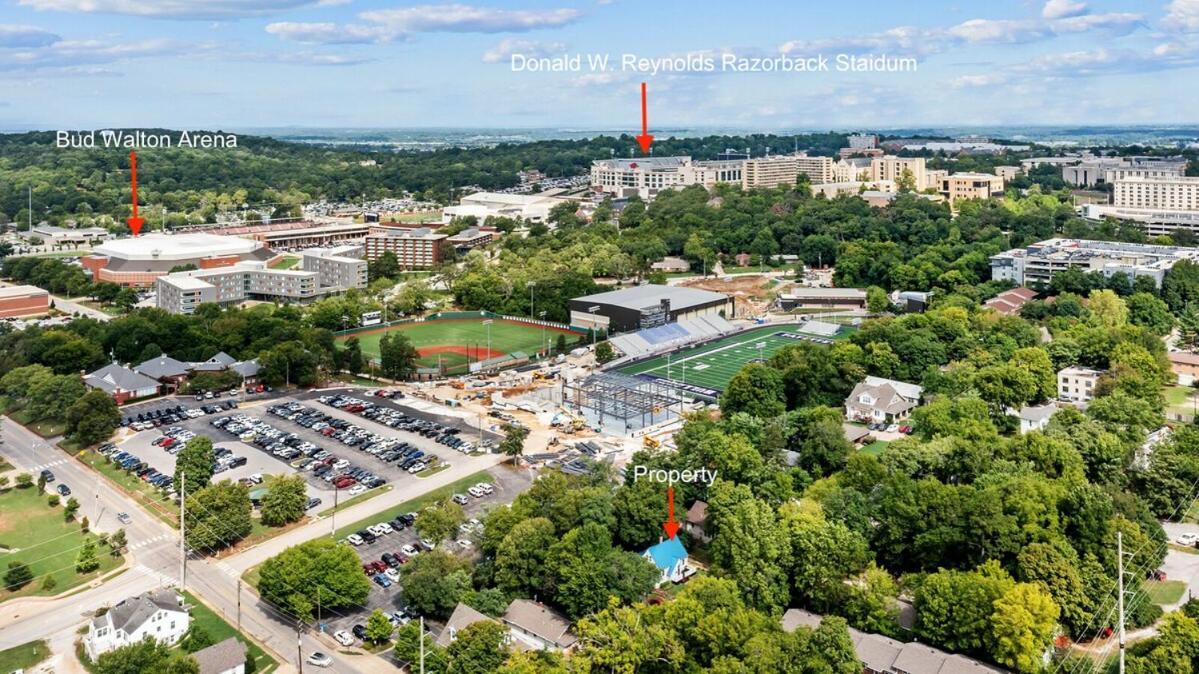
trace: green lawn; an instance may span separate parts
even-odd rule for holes
[[[22,409],[9,413],[10,418],[38,434],[44,438],[56,437],[62,435],[65,431],[66,426],[65,421],[58,419],[46,419],[37,421],[33,421],[26,410]]]
[[[1147,580],[1144,584],[1144,589],[1151,602],[1160,605],[1170,605],[1180,601],[1186,589],[1187,585],[1184,581],[1176,580],[1159,581]]]
[[[80,460],[102,474],[137,502],[172,527],[178,528],[179,506],[160,490],[139,479],[134,475],[123,470],[118,466],[110,462],[103,456],[91,450],[83,450],[77,456]]]
[[[381,522],[389,521],[402,514],[410,512],[416,512],[428,505],[446,498],[457,492],[463,492],[469,487],[480,482],[490,482],[493,478],[491,474],[485,471],[480,471],[441,488],[432,491],[417,498],[400,504],[385,511],[341,527],[334,532],[334,538],[339,540],[351,534],[368,526]]]
[[[795,326],[767,326],[743,332],[690,349],[683,349],[672,352],[669,359],[664,355],[620,368],[626,374],[650,374],[663,379],[669,379],[718,391],[722,391],[731,379],[741,367],[762,357],[767,358],[785,346],[801,342],[796,339],[775,333],[795,333]],[[756,345],[760,343],[764,345],[760,350]]]
[[[291,269],[297,266],[301,262],[301,258],[297,256],[285,256],[271,266],[272,269]]]
[[[22,669],[28,669],[46,659],[50,654],[49,646],[45,640],[36,640],[0,652],[0,672],[7,673]]]
[[[321,515],[326,516],[339,512],[382,494],[392,490],[392,485],[384,485],[383,487],[372,489],[353,497],[344,500],[339,497],[335,507],[332,503],[326,504],[321,504],[327,506],[325,510],[317,512]]]
[[[479,318],[439,320],[410,323],[338,337],[339,344],[353,335],[357,337],[363,354],[369,358],[379,358],[379,341],[386,332],[397,331],[405,335],[421,353],[420,366],[435,367],[440,363],[447,367],[462,366],[467,362],[489,357],[487,350],[489,333],[492,357],[519,351],[532,355],[543,349],[545,339],[554,344],[558,335],[565,333],[572,342],[578,336],[568,331],[552,328],[543,329],[539,326],[494,319],[489,328]]]
[[[65,521],[62,506],[51,508],[47,502],[48,495],[39,493],[35,487],[21,489],[13,488],[0,492],[0,567],[7,569],[8,563],[21,560],[30,566],[34,580],[14,593],[0,587],[0,602],[19,596],[34,596],[57,595],[98,577],[120,565],[123,558],[111,555],[107,546],[97,545],[97,558],[100,562],[99,570],[85,574],[77,574],[74,566],[79,549],[86,538],[95,541],[97,537],[94,533],[82,534],[79,521]],[[43,583],[48,576],[54,579],[53,586],[47,589]]]
[[[201,627],[213,637],[214,643],[222,641],[230,637],[237,636],[247,646],[249,658],[255,663],[253,670],[256,674],[263,674],[273,671],[278,667],[278,663],[259,646],[254,642],[238,634],[236,628],[219,615],[198,600],[193,594],[184,592],[185,602],[191,607],[190,616],[192,625]]]
[[[889,443],[888,441],[877,440],[865,446],[860,451],[863,453],[871,455],[877,455],[881,454]]]

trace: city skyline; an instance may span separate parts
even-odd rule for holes
[[[843,7],[804,7],[771,2],[750,7],[645,5],[626,2],[499,2],[484,4],[420,4],[358,0],[144,0],[16,0],[0,7],[0,78],[9,93],[0,103],[0,126],[18,128],[171,127],[175,128],[378,127],[540,128],[569,126],[636,130],[639,82],[649,82],[651,127],[821,128],[1061,124],[1186,124],[1199,94],[1171,84],[1199,65],[1199,0],[1152,3],[1055,0],[966,8],[940,1],[909,8],[874,2]],[[739,72],[651,72],[616,67],[625,53],[649,60],[672,58],[779,58],[880,56],[916,59],[916,71],[787,73]],[[568,72],[513,72],[512,55],[535,58],[580,57],[581,69]],[[585,64],[606,53],[612,67],[602,72]]]

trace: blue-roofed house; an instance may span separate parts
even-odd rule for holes
[[[660,571],[662,575],[657,585],[661,585],[667,582],[682,582],[694,572],[687,566],[688,553],[679,538],[675,536],[650,547],[643,552],[643,556],[653,562]]]

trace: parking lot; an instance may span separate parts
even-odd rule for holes
[[[367,575],[373,578],[379,575],[379,567],[390,568],[392,572],[382,572],[387,582],[373,581],[365,607],[350,611],[344,609],[321,616],[322,629],[331,636],[340,631],[352,634],[354,625],[365,624],[368,613],[378,607],[389,615],[399,613],[393,623],[417,617],[405,611],[405,604],[397,580],[413,551],[420,555],[429,549],[429,545],[424,545],[413,527],[406,523],[415,513],[389,513],[373,518],[372,524],[384,523],[388,525],[372,540],[364,540],[355,547],[364,566],[377,564]],[[462,505],[466,521],[454,540],[442,544],[458,555],[476,555],[475,543],[482,531],[481,523],[489,511],[499,505],[509,503],[532,483],[534,473],[525,469],[515,469],[505,464],[489,469],[493,479],[489,484],[492,493],[473,497],[464,490],[459,494],[466,499]],[[458,544],[460,540],[470,541],[469,545]]]

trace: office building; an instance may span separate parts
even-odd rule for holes
[[[1076,268],[1088,273],[1101,273],[1107,276],[1122,272],[1131,279],[1142,276],[1151,278],[1159,288],[1165,274],[1177,261],[1185,259],[1199,264],[1199,249],[1145,244],[1056,238],[1030,245],[1026,248],[1009,250],[991,257],[991,275],[994,280],[1008,280],[1018,285],[1048,284],[1055,274],[1067,269]]]
[[[810,182],[815,184],[832,182],[834,178],[834,161],[831,157],[823,156],[796,156],[797,173],[808,176]]]
[[[732,297],[719,293],[693,288],[648,284],[584,296],[569,300],[572,326],[587,329],[594,328],[603,331],[623,332],[655,327],[684,319],[710,315],[732,317],[734,313],[734,301]]]
[[[745,161],[742,176],[742,188],[747,190],[758,188],[772,188],[783,186],[794,185],[800,172],[798,163],[801,158],[793,155],[775,155]]]
[[[414,270],[429,269],[436,265],[441,258],[441,245],[448,235],[436,233],[426,227],[407,229],[409,228],[374,226],[363,242],[366,260],[374,260],[388,252],[395,254],[401,270]]]
[[[590,184],[592,191],[598,195],[608,195],[618,198],[637,196],[643,199],[653,199],[661,190],[682,188],[692,185],[700,185],[709,188],[718,183],[742,183],[744,160],[704,161],[694,161],[688,156],[671,157],[650,157],[631,159],[598,160],[592,163]]]
[[[30,231],[30,235],[41,238],[46,245],[82,245],[94,242],[101,242],[108,239],[110,234],[106,229],[99,227],[66,228],[53,226],[46,224],[36,224]]]
[[[1075,164],[1062,167],[1062,176],[1064,181],[1077,187],[1092,187],[1109,183],[1128,178],[1163,179],[1182,177],[1185,173],[1187,161],[1183,158],[1147,157],[1105,157],[1103,158],[1089,158],[1078,160]]]
[[[178,272],[159,277],[156,282],[156,305],[169,313],[192,314],[201,303],[234,304],[249,300],[281,302],[304,302],[326,294],[344,291],[350,288],[365,288],[367,284],[367,262],[353,255],[361,250],[356,245],[330,249],[317,249],[306,251],[301,261],[300,269],[271,269],[263,262],[242,262],[226,267]]]
[[[1177,176],[1156,178],[1132,177],[1115,180],[1113,186],[1112,205],[1119,208],[1136,208],[1169,211],[1199,211],[1199,177],[1189,177]]]
[[[950,174],[940,178],[938,192],[952,204],[959,200],[966,199],[987,199],[1002,194],[1004,190],[1004,182],[1002,177],[992,174],[963,172]]]
[[[94,248],[92,254],[81,258],[82,266],[91,272],[94,281],[116,283],[123,286],[142,287],[153,286],[157,278],[181,267],[208,269],[230,266],[242,262],[257,262],[268,263],[280,256],[260,242],[233,236],[223,236],[206,233],[189,233],[175,234],[151,233],[140,236],[110,240]]]
[[[0,286],[0,318],[8,318],[34,316],[45,314],[49,312],[49,293],[44,289],[29,285]]]

